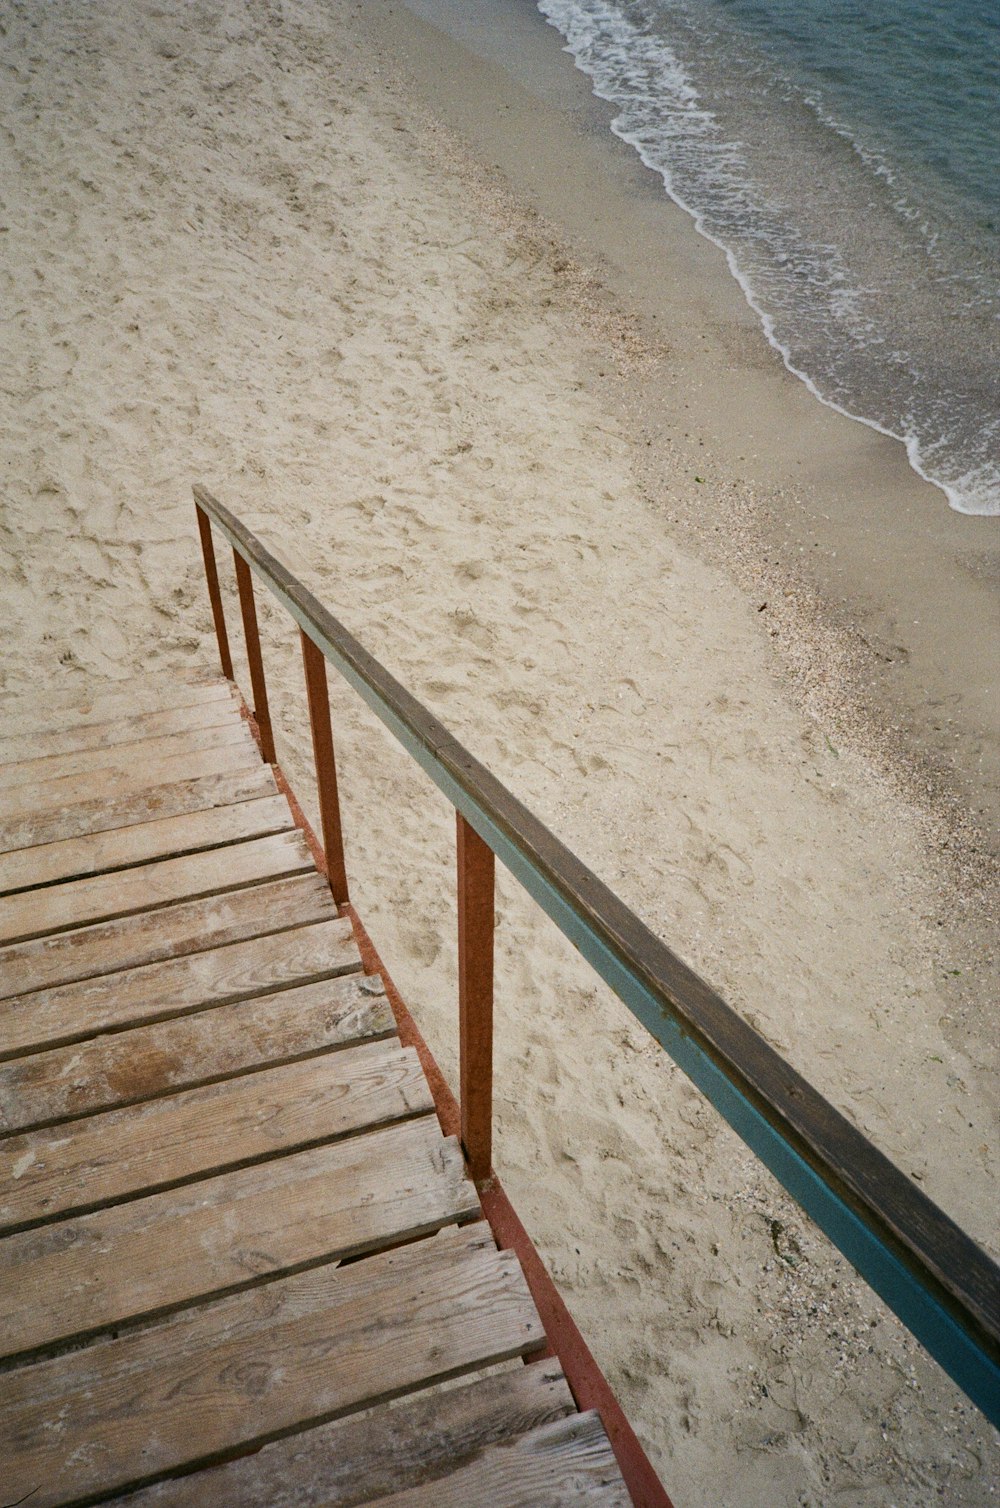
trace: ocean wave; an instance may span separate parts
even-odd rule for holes
[[[798,88],[759,55],[725,58],[692,10],[672,3],[624,5],[607,0],[538,0],[540,12],[564,35],[568,50],[599,96],[617,110],[610,128],[660,177],[668,194],[692,219],[700,234],[718,247],[783,364],[824,404],[903,443],[914,471],[944,492],[952,509],[969,514],[1000,514],[1000,428],[997,424],[991,343],[984,331],[998,304],[982,259],[956,267],[939,221],[916,202],[889,155],[839,118],[816,92]],[[706,58],[723,82],[711,99]],[[938,320],[949,325],[944,339],[935,328]],[[844,156],[830,165],[835,142]],[[703,65],[696,78],[690,55]]]

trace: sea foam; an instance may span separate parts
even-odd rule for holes
[[[986,171],[977,201],[974,172],[953,184],[948,158],[938,172],[917,172],[884,120],[894,118],[891,88],[862,121],[857,101],[833,87],[848,47],[870,46],[870,40],[833,33],[830,6],[810,32],[805,0],[746,0],[721,7],[713,0],[539,0],[539,10],[562,34],[572,57],[616,112],[611,128],[660,176],[670,197],[692,217],[699,232],[723,251],[733,274],[786,366],[828,405],[904,443],[912,468],[943,491],[956,511],[1000,514],[1000,433],[996,381],[996,337],[1000,306],[995,264],[996,232],[982,201],[993,181]],[[731,23],[740,8],[766,23],[778,12],[792,20],[756,35]],[[967,154],[978,150],[976,132],[970,129]],[[935,0],[905,0],[926,10]]]

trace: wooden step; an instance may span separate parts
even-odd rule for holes
[[[136,915],[0,948],[0,997],[24,994],[66,983],[134,968],[157,960],[189,954],[235,941],[333,917],[336,913],[326,881],[315,872],[235,891],[206,900],[181,903],[147,914]]]
[[[0,853],[23,850],[113,829],[122,829],[154,820],[270,796],[278,792],[271,768],[258,761],[240,769],[209,773],[189,778],[177,778],[137,791],[112,792],[60,808],[28,813],[0,824]]]
[[[66,1216],[276,1156],[380,1124],[432,1111],[434,1105],[414,1051],[389,1042],[360,1045],[64,1124],[54,1128],[13,1135],[0,1142],[0,1230],[10,1230]]]
[[[326,883],[311,875],[280,896],[291,881],[268,887],[268,919],[286,930],[160,960],[150,964],[0,1000],[0,1059],[13,1057],[194,1012],[361,970],[361,960],[349,919],[336,918]]]
[[[234,709],[227,709],[226,718],[214,724],[167,734],[156,733],[134,742],[114,742],[68,753],[46,755],[0,766],[0,812],[9,794],[26,785],[42,790],[53,781],[68,778],[82,778],[97,771],[111,771],[131,775],[177,754],[192,753],[232,744],[253,748],[253,740],[247,724]]]
[[[0,829],[21,825],[33,814],[39,815],[49,809],[60,813],[64,807],[111,798],[136,797],[142,799],[149,788],[203,775],[233,773],[250,769],[260,759],[248,733],[239,742],[199,751],[174,755],[142,770],[114,772],[96,771],[80,777],[70,776],[32,786],[15,787],[0,807]]]
[[[232,695],[219,694],[190,706],[177,705],[99,723],[93,722],[80,725],[0,737],[0,766],[55,755],[63,755],[179,733],[191,729],[230,723],[241,716],[238,703]]]
[[[215,895],[316,868],[303,834],[294,827],[289,831],[195,853],[0,898],[0,944],[57,933],[138,912],[151,913],[175,903]]]
[[[209,1461],[219,1453],[246,1448],[454,1375],[522,1354],[544,1342],[541,1326],[515,1257],[497,1252],[487,1231],[479,1224],[370,1257],[341,1269],[325,1266],[275,1281],[116,1340],[98,1341],[77,1352],[16,1369],[0,1378],[0,1436],[7,1442],[3,1501],[31,1500],[33,1508],[80,1503]]]
[[[6,823],[31,811],[67,805],[100,797],[111,789],[118,793],[128,790],[142,790],[164,782],[163,771],[171,777],[178,771],[178,761],[184,761],[186,776],[244,767],[260,757],[247,724],[242,721],[133,744],[122,744],[103,749],[4,766],[0,780],[0,821]]]
[[[252,837],[260,837],[292,828],[292,820],[287,800],[278,794],[238,803],[89,834],[0,855],[0,895],[148,863],[154,860],[216,848]]]
[[[114,1498],[116,1508],[257,1508],[300,1508],[321,1504],[328,1508],[350,1508],[458,1470],[492,1445],[547,1424],[576,1411],[572,1396],[559,1366],[548,1359],[476,1379],[466,1384],[417,1393],[409,1398],[276,1441],[252,1455],[144,1489],[127,1499]],[[489,1498],[479,1498],[482,1508],[491,1508]]]
[[[234,701],[234,686],[219,675],[178,679],[169,672],[159,675],[78,686],[72,683],[46,686],[44,697],[35,694],[12,697],[7,705],[9,726],[13,725],[18,736],[117,720],[139,714],[214,701]]]
[[[371,983],[363,974],[330,979],[147,1026],[0,1063],[0,1136],[91,1114],[272,1065],[283,1064],[363,1039],[372,1040],[395,1034],[395,1021],[387,1000],[369,994]]]
[[[377,1499],[365,1499],[366,1504],[378,1503],[381,1508],[467,1508],[476,1503],[488,1504],[490,1508],[630,1508],[631,1501],[598,1413],[591,1411],[569,1416],[514,1439],[491,1446],[476,1459],[454,1473]]]
[[[480,1218],[479,1203],[456,1140],[442,1138],[435,1118],[424,1118],[291,1155],[71,1220],[14,1235],[0,1242],[0,1290],[17,1299],[6,1309],[2,1355],[12,1357],[74,1340],[255,1284],[286,1271],[357,1255],[429,1234],[448,1224]]]

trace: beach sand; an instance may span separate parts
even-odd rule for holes
[[[55,0],[41,8],[0,0],[4,178],[0,222],[5,473],[0,529],[7,720],[30,722],[50,690],[215,660],[189,487],[200,480],[255,528],[366,645],[654,928],[969,1232],[997,1252],[994,867],[985,834],[996,801],[987,658],[991,524],[958,517],[908,470],[900,447],[824,409],[779,365],[718,256],[606,130],[599,109],[527,2],[494,7],[521,31],[482,27],[483,7],[388,4]],[[998,1438],[503,873],[499,876],[495,1158],[500,1175],[678,1506],[988,1504],[999,1476]],[[331,685],[353,900],[452,1083],[456,1043],[453,813],[347,688]],[[258,595],[280,760],[311,811],[308,728],[293,624]]]

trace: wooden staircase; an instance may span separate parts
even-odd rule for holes
[[[401,1046],[379,976],[364,974],[350,920],[340,915],[225,679],[173,676],[66,700],[53,725],[0,737],[0,1354],[0,1505],[118,1502],[140,1505],[491,1505],[627,1504],[630,1500],[597,1414],[579,1414],[557,1363],[523,1360],[547,1341],[516,1256],[497,1249],[455,1139],[442,1136],[416,1052]]]

